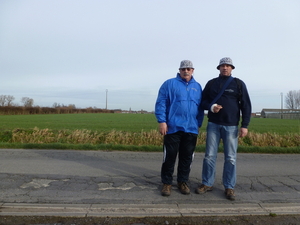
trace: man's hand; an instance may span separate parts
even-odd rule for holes
[[[246,128],[240,128],[239,137],[245,137],[248,133],[248,129]]]
[[[216,113],[218,113],[222,108],[222,106],[220,105],[215,105],[213,108],[213,112]]]
[[[159,123],[159,131],[161,135],[166,135],[168,130],[167,124],[165,123]]]

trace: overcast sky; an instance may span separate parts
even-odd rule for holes
[[[222,57],[231,57],[236,68],[232,75],[241,79],[246,83],[252,102],[254,112],[259,112],[264,108],[281,108],[281,93],[285,96],[289,90],[300,90],[299,64],[300,60],[300,0],[294,0],[183,0],[30,0],[0,0],[0,95],[11,95],[15,97],[14,103],[21,105],[21,97],[28,97],[34,99],[34,105],[52,106],[54,102],[67,105],[74,104],[78,108],[94,107],[105,108],[107,95],[109,109],[140,110],[153,111],[159,88],[164,81],[176,76],[181,60],[188,59],[192,61],[195,67],[194,78],[204,87],[207,81],[219,74],[216,67]]]

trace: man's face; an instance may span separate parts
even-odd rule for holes
[[[221,75],[226,76],[230,76],[232,71],[232,67],[230,65],[224,64],[219,67],[220,73]]]
[[[190,68],[182,68],[184,69],[179,69],[180,74],[181,78],[186,79],[184,80],[189,81],[191,80],[194,69]]]

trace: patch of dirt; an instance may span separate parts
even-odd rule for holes
[[[123,217],[60,217],[38,216],[0,216],[0,225],[247,225],[245,224],[254,225],[296,225],[300,224],[300,215],[279,215],[271,214],[268,216],[260,216],[256,215],[250,216],[224,216],[190,217],[145,217],[141,218]]]

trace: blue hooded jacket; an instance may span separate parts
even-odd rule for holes
[[[186,80],[181,78],[179,72],[176,78],[172,78],[164,82],[160,88],[159,91],[155,107],[155,113],[158,123],[167,123],[168,129],[168,134],[175,133],[179,131],[190,133],[198,134],[198,128],[202,126],[203,119],[204,113],[200,106],[202,95],[202,88],[200,84],[192,77],[190,81],[186,83]]]

